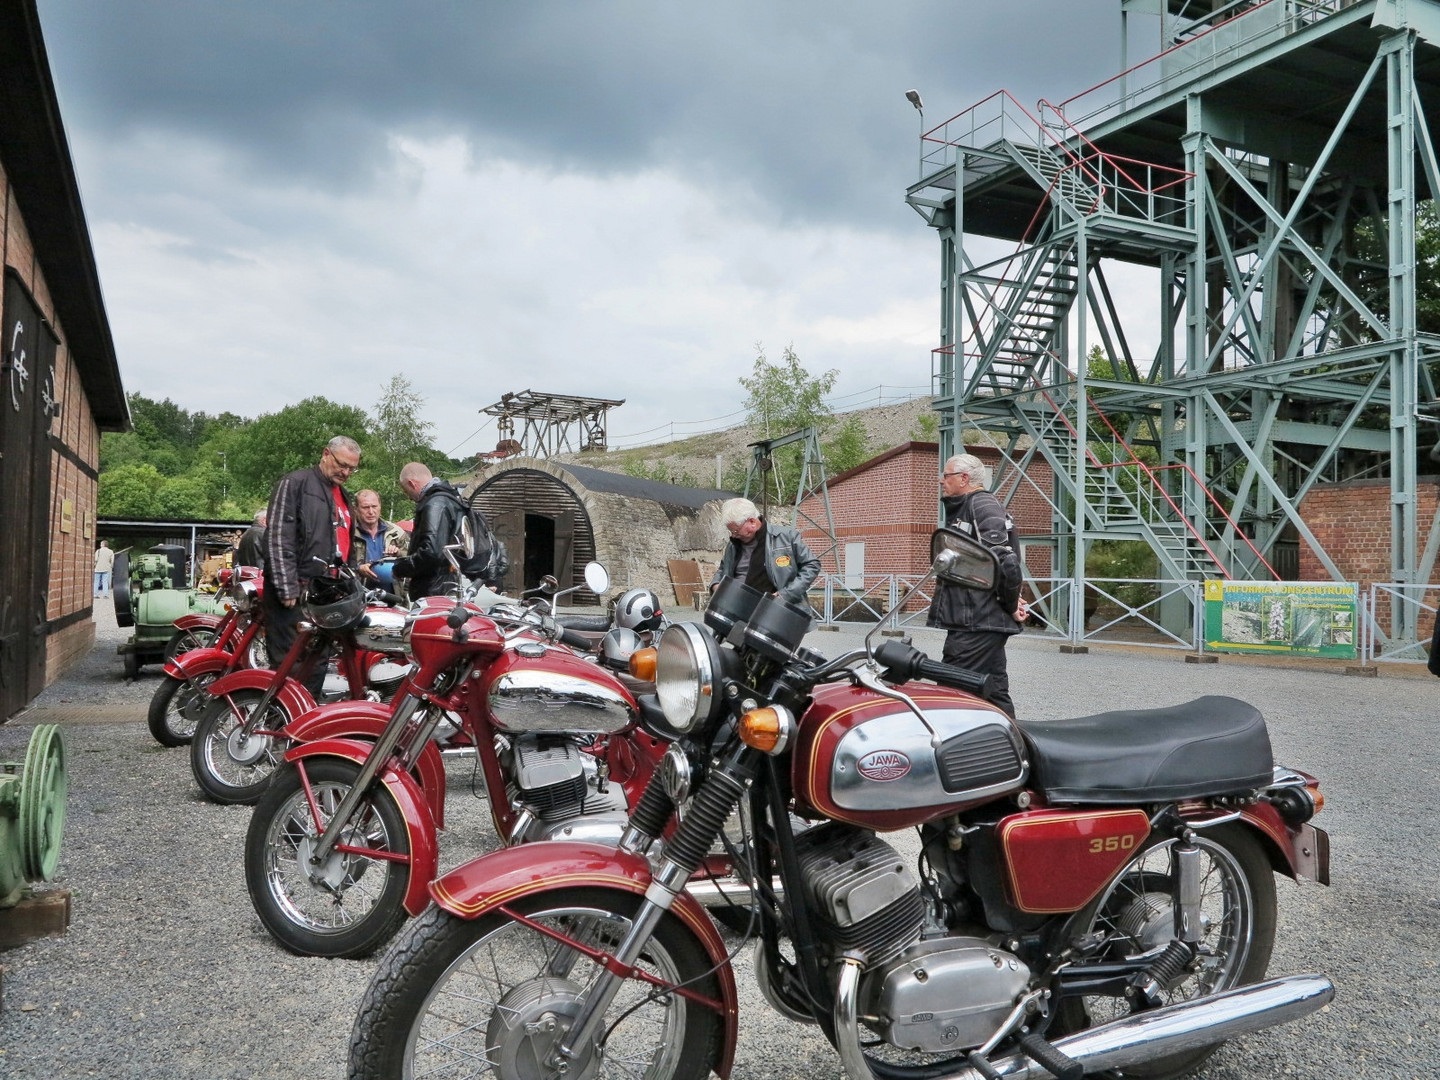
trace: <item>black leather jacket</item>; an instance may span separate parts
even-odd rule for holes
[[[340,553],[336,543],[336,508],[332,492],[335,487],[316,466],[287,474],[278,481],[270,499],[265,537],[266,595],[281,601],[300,598],[308,581],[324,572],[339,553],[352,561],[354,512],[349,494],[341,487],[340,492],[351,521],[351,540]]]
[[[942,582],[938,584],[926,625],[949,629],[1017,634],[1023,629],[1012,616],[1018,604],[1022,578],[1018,542],[1011,519],[997,499],[989,491],[976,491],[964,496],[943,498],[947,526],[977,537],[997,555],[1000,571],[995,592],[983,592]]]
[[[410,579],[409,594],[412,600],[424,596],[443,594],[452,584],[458,584],[458,578],[450,568],[443,549],[447,545],[455,542],[466,508],[457,489],[447,481],[435,480],[422,493],[417,503],[409,553],[396,561],[394,571],[396,576]]]

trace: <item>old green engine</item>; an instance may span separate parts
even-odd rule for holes
[[[38,725],[31,734],[24,763],[0,763],[0,908],[12,906],[19,900],[26,882],[50,881],[57,869],[65,816],[68,781],[63,740],[56,724]]]
[[[188,588],[184,572],[185,548],[159,544],[145,553],[132,555],[129,551],[120,552],[115,559],[113,598],[118,626],[135,628],[131,638],[116,649],[124,659],[126,676],[136,678],[142,664],[163,661],[167,644],[175,634],[174,620],[191,613],[220,613],[223,597],[217,593],[201,592]]]

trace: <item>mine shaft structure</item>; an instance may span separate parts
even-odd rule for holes
[[[1368,477],[1390,483],[1391,580],[1405,585],[1430,581],[1440,530],[1416,519],[1419,461],[1437,441],[1436,369],[1440,337],[1417,313],[1417,216],[1440,187],[1430,116],[1440,117],[1440,3],[1433,0],[1121,0],[1122,41],[1160,32],[1160,53],[1070,100],[1023,105],[1004,90],[922,134],[920,177],[907,200],[939,234],[942,265],[940,343],[931,360],[943,455],[978,437],[1004,451],[994,488],[1008,498],[1027,484],[1026,464],[1041,455],[1053,466],[1053,567],[1084,589],[1087,548],[1098,540],[1144,540],[1154,552],[1162,579],[1290,579],[1302,539],[1335,581],[1347,577],[1299,514],[1299,502],[1316,483]],[[1383,634],[1414,641],[1415,607],[1397,603]],[[1159,346],[1139,356],[1130,345],[1142,335]],[[1065,616],[1077,637],[1082,618],[1074,603]]]
[[[624,399],[607,399],[527,390],[518,392],[508,392],[497,402],[480,410],[481,414],[497,418],[498,448],[513,447],[515,452],[545,459],[564,452],[605,451],[608,447],[608,410],[624,404]],[[517,420],[523,425],[520,436],[516,437]]]

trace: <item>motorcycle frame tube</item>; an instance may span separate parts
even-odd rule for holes
[[[372,744],[380,739],[393,714],[389,704],[366,701],[347,701],[318,705],[286,727],[283,732],[286,737],[298,743],[310,743],[335,738],[359,739]],[[430,810],[431,818],[436,829],[443,829],[446,789],[446,776],[440,752],[433,742],[427,742],[417,759],[413,771],[419,782]]]
[[[410,854],[408,860],[410,875],[402,904],[412,918],[423,912],[430,902],[430,887],[438,872],[438,849],[435,824],[421,786],[410,774],[400,772],[388,764],[378,779],[395,800],[405,821]],[[354,739],[333,738],[292,747],[284,757],[299,768],[308,801],[310,789],[305,764],[315,759],[325,757],[347,761],[363,768],[374,744]]]
[[[646,858],[608,845],[578,841],[545,841],[499,850],[461,865],[430,884],[429,895],[440,908],[461,919],[472,920],[497,911],[510,917],[506,907],[519,899],[581,887],[599,886],[644,897],[652,882],[651,866]],[[703,906],[682,890],[668,907],[701,942],[720,982],[723,1032],[719,1061],[712,1067],[721,1078],[729,1078],[738,1034],[738,992],[725,943]]]
[[[277,690],[274,683],[281,678],[279,672],[266,669],[239,669],[226,674],[204,689],[214,697],[224,697],[238,689],[256,689],[264,692],[275,691],[270,695],[272,700],[278,700],[291,717],[298,717],[314,708],[315,702],[305,687],[294,678],[285,678]],[[263,714],[258,706],[252,715],[257,717]]]

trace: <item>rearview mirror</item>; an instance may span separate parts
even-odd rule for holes
[[[593,561],[586,564],[584,571],[584,578],[586,586],[590,591],[598,595],[605,593],[610,587],[610,577],[605,567],[600,563]]]
[[[961,587],[989,592],[994,591],[998,577],[998,560],[993,551],[971,536],[954,529],[940,528],[932,534],[931,548],[933,569],[939,580]]]

